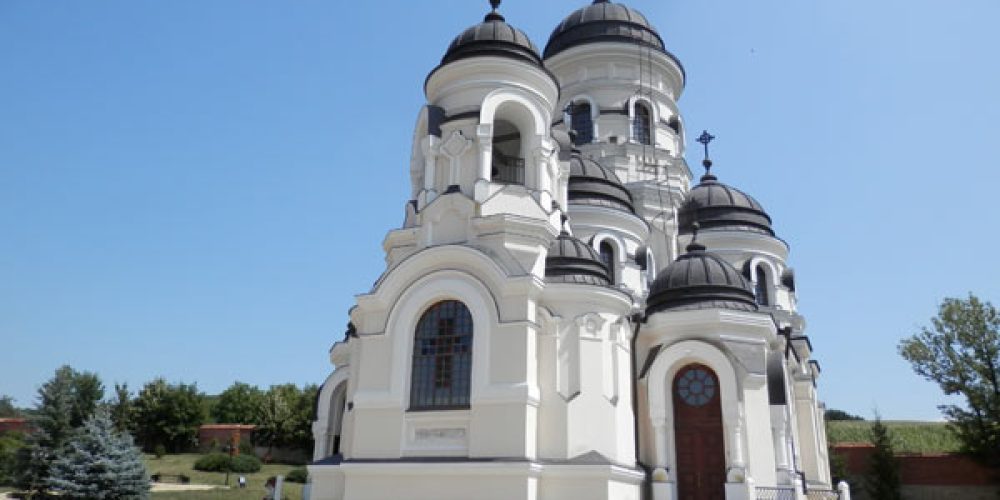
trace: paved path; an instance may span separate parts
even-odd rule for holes
[[[218,489],[229,489],[228,487],[216,485],[196,484],[184,484],[162,483],[158,483],[152,482],[151,492],[178,491],[202,491]]]

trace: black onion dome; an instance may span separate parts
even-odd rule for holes
[[[750,231],[774,235],[771,225],[771,219],[759,202],[741,191],[718,181],[713,174],[705,174],[698,185],[691,189],[679,211],[679,220],[680,232],[684,234],[691,233],[694,223],[698,223],[702,229],[730,229]]]
[[[594,160],[584,157],[575,150],[570,157],[570,176],[568,182],[568,204],[599,206],[612,208],[635,214],[631,195],[614,172]]]
[[[494,11],[486,16],[483,22],[467,29],[453,40],[441,61],[442,66],[454,61],[471,57],[482,56],[496,56],[513,58],[542,66],[542,62],[538,50],[525,33],[506,23],[504,17]]]
[[[693,243],[687,247],[687,252],[660,272],[651,285],[646,308],[647,315],[666,310],[721,308],[748,311],[756,311],[757,307],[752,287],[746,279],[731,265],[719,256],[706,251],[704,246]]]
[[[560,23],[551,34],[544,51],[544,57],[547,59],[569,48],[589,43],[611,41],[618,41],[652,48],[667,54],[662,39],[646,18],[636,10],[621,4],[614,4],[607,0],[596,0],[590,5],[573,12]]]
[[[563,231],[553,242],[549,248],[545,263],[545,281],[552,283],[571,283],[609,286],[611,281],[608,269],[601,261],[597,253],[587,244]]]

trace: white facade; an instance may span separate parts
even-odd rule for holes
[[[692,190],[692,175],[684,158],[685,132],[676,102],[685,86],[683,68],[668,52],[616,39],[576,41],[543,60],[512,41],[483,40],[479,30],[463,45],[458,39],[426,82],[427,104],[418,115],[410,164],[412,193],[403,227],[389,232],[384,241],[386,271],[350,312],[351,329],[329,352],[335,369],[322,385],[313,429],[316,445],[310,471],[312,499],[595,499],[756,498],[757,488],[785,488],[804,499],[804,488],[830,489],[822,406],[815,391],[818,374],[797,308],[787,246],[770,232],[719,223],[698,233],[698,240],[757,289],[759,306],[728,307],[721,301],[647,310],[653,284],[684,251],[692,238],[678,217]],[[571,173],[590,158],[612,175],[598,186],[625,186],[632,206],[608,206],[605,193],[590,195],[574,185]],[[585,102],[589,107],[592,140],[574,153],[565,133]],[[699,411],[719,421],[716,427],[693,423]],[[490,27],[509,27],[495,12],[486,18]],[[599,1],[589,8],[625,8]],[[714,483],[702,489],[691,478]]]

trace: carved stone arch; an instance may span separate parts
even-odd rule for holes
[[[469,311],[472,317],[473,330],[472,337],[472,368],[470,384],[470,401],[475,401],[477,397],[489,384],[489,350],[491,332],[496,330],[499,323],[498,303],[489,288],[475,276],[463,271],[449,269],[431,272],[413,283],[402,293],[389,314],[386,331],[393,348],[390,369],[400,373],[391,375],[390,392],[392,397],[403,409],[408,407],[412,366],[411,360],[417,323],[425,311],[438,302],[452,300],[461,302]]]
[[[602,248],[602,244],[609,244],[613,252],[613,260],[611,263],[612,269],[610,269],[615,282],[620,281],[622,269],[622,264],[625,260],[627,256],[627,248],[622,238],[610,232],[599,232],[591,240],[591,245],[597,254],[603,258]]]
[[[712,369],[718,378],[722,413],[724,444],[728,469],[745,467],[743,425],[741,416],[742,388],[732,359],[715,345],[700,340],[685,340],[659,350],[645,377],[648,427],[654,432],[653,466],[673,471],[676,463],[675,440],[673,422],[674,410],[673,406],[672,387],[675,375],[682,369],[691,364],[702,364]]]
[[[320,460],[333,454],[331,447],[334,443],[334,436],[343,436],[343,427],[348,397],[348,387],[349,367],[345,365],[337,368],[324,382],[317,399],[317,417],[313,424],[314,450],[313,459]],[[342,400],[344,404],[338,407],[337,402]]]

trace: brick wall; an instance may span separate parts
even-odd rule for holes
[[[252,436],[255,425],[229,424],[207,424],[199,427],[198,436],[199,450],[203,452],[211,450],[213,444],[217,444],[221,448],[228,445],[234,432],[239,432],[240,436],[240,444],[252,444]]]
[[[897,458],[900,464],[901,484],[906,485],[943,486],[980,486],[1000,484],[1000,471],[986,467],[965,456],[956,454],[898,454]],[[870,457],[874,450],[874,446],[867,443],[842,443],[833,446],[833,452],[844,457],[850,476],[855,477],[863,476],[867,471]]]
[[[29,430],[29,426],[26,419],[22,418],[0,418],[0,433],[9,432],[16,432],[27,433]]]

